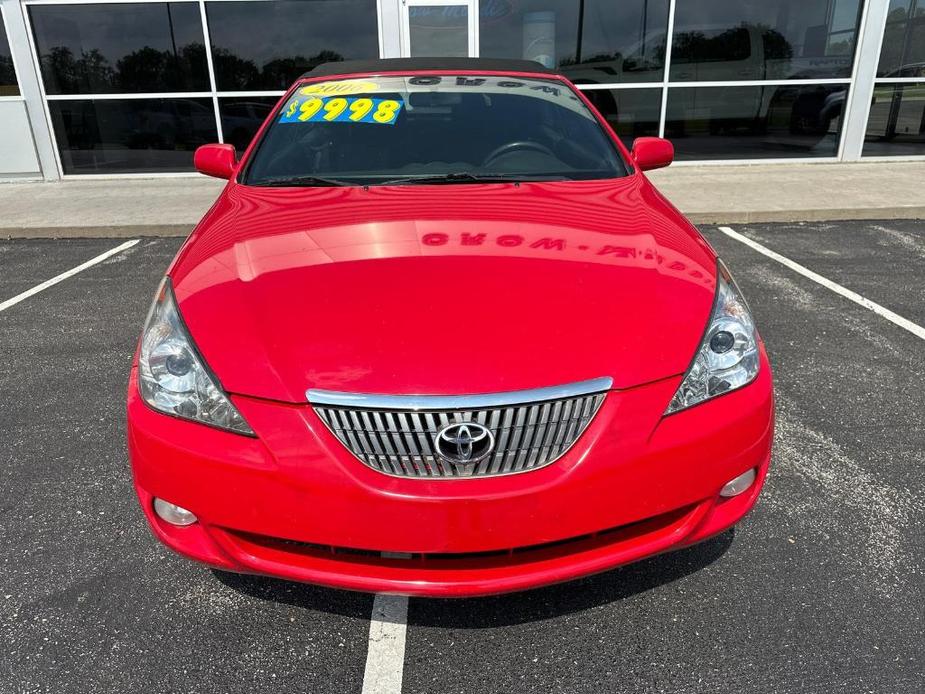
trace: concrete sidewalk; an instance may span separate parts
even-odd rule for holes
[[[925,161],[909,162],[725,166],[675,166],[650,173],[651,181],[696,224],[901,218],[925,220]],[[223,181],[199,176],[192,177],[70,180],[58,183],[12,183],[0,185],[0,237],[114,237],[156,235],[186,236],[222,189]]]

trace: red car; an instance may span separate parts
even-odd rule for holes
[[[137,494],[155,535],[178,553],[223,570],[261,574],[351,589],[431,596],[466,596],[519,590],[579,577],[701,541],[737,523],[754,506],[769,466],[774,414],[771,368],[748,307],[721,260],[697,231],[650,183],[642,171],[670,164],[674,152],[667,140],[640,137],[629,152],[581,92],[561,76],[529,62],[464,59],[326,64],[301,78],[279,103],[239,161],[231,145],[205,145],[194,156],[198,170],[230,181],[169,267],[143,330],[128,389],[128,442]]]

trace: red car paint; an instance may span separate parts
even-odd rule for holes
[[[250,438],[159,414],[140,400],[134,366],[128,396],[129,450],[139,499],[157,538],[183,555],[227,570],[258,573],[352,589],[446,596],[498,593],[567,580],[699,541],[736,524],[757,500],[769,462],[773,427],[772,375],[763,346],[757,380],[740,389],[669,416],[663,415],[704,334],[717,284],[714,250],[638,169],[621,179],[538,183],[259,189],[230,182],[168,269],[182,316],[201,354],[257,436]],[[309,387],[363,393],[491,394],[574,382],[611,375],[614,386],[580,440],[557,462],[525,474],[480,478],[431,480],[388,476],[366,467],[333,436],[306,401]],[[188,527],[171,527],[151,511],[155,496],[192,510],[200,521]],[[741,496],[725,499],[718,492],[726,482],[754,467],[759,479]],[[223,171],[226,155],[204,154],[201,169]],[[658,141],[646,156],[648,168],[671,153]],[[601,118],[627,162],[634,159]],[[382,557],[381,552],[411,554],[401,558]]]

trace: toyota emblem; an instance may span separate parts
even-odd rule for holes
[[[441,428],[436,434],[435,445],[437,455],[444,460],[456,466],[472,466],[487,457],[492,451],[494,447],[494,436],[488,428],[478,423],[469,421],[452,423]]]

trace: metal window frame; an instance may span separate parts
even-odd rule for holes
[[[676,9],[676,0],[669,0],[668,17],[666,31],[666,44],[663,71],[662,90],[661,97],[658,136],[664,138],[667,115],[668,94],[673,45],[674,31],[674,25]]]
[[[64,173],[63,165],[49,106],[51,101],[162,99],[196,98],[211,99],[218,141],[225,142],[221,119],[219,100],[223,98],[279,97],[285,94],[285,90],[252,90],[238,91],[218,90],[216,80],[206,4],[213,1],[230,2],[272,2],[276,0],[19,0],[24,23],[51,147],[56,178],[65,179],[132,179],[180,177],[195,177],[200,175],[195,172],[83,173]],[[186,3],[199,5],[203,45],[205,46],[210,89],[206,91],[118,93],[47,94],[45,89],[34,32],[28,7],[46,5],[149,4],[165,4],[175,4]],[[380,57],[385,57],[383,29],[383,3],[389,0],[376,0],[377,26]],[[7,97],[12,100],[21,97]]]
[[[13,103],[22,104],[29,130],[29,139],[31,143],[38,171],[31,171],[12,173],[8,174],[9,178],[19,181],[42,180],[44,166],[50,155],[50,148],[41,146],[37,139],[38,132],[33,124],[34,120],[32,112],[37,101],[29,93],[34,84],[24,81],[24,73],[17,48],[19,27],[14,24],[19,18],[13,14],[13,25],[9,20],[4,3],[0,0],[0,22],[3,27],[13,69],[13,76],[18,94],[0,96],[0,103]]]
[[[120,100],[150,98],[211,98],[219,141],[224,141],[219,100],[225,98],[278,97],[284,94],[284,90],[227,91],[217,89],[207,9],[208,2],[271,2],[275,0],[6,0],[8,5],[15,1],[20,7],[34,73],[25,75],[15,50],[11,50],[21,96],[0,97],[0,100],[30,101],[25,94],[24,83],[29,82],[29,91],[37,91],[45,119],[44,128],[33,119],[33,136],[40,151],[40,163],[46,178],[139,178],[196,176],[193,172],[64,174],[48,103],[58,100]],[[123,94],[92,94],[50,95],[45,92],[32,23],[28,8],[33,5],[128,4],[149,4],[153,2],[190,3],[199,5],[203,43],[205,47],[210,90],[206,91]],[[837,154],[831,157],[797,157],[694,160],[677,162],[678,166],[825,163],[840,161],[886,161],[925,160],[925,155],[867,156],[862,155],[872,94],[877,85],[887,83],[919,83],[925,79],[912,77],[896,78],[878,77],[876,73],[888,14],[889,0],[865,0],[856,30],[856,40],[851,77],[841,78],[711,81],[671,81],[670,73],[677,0],[669,0],[666,31],[667,41],[662,79],[654,81],[578,85],[581,90],[661,89],[658,134],[663,137],[666,125],[669,90],[681,88],[756,87],[819,85],[849,85],[848,100],[842,114],[842,123]],[[398,57],[406,52],[408,0],[376,0],[379,57]],[[470,11],[470,54],[478,56],[480,52],[479,23],[481,0],[409,0],[414,5],[467,5]],[[55,171],[46,171],[49,151],[42,157],[39,139],[50,152]],[[0,12],[5,8],[0,0]]]
[[[888,84],[917,83],[925,82],[925,76],[920,77],[898,77],[894,78],[890,77],[879,77],[875,78],[875,84],[879,84],[884,83]]]
[[[579,90],[590,91],[608,89],[659,89],[665,86],[672,88],[697,87],[702,87],[773,86],[790,86],[840,84],[851,84],[851,78],[813,78],[811,79],[783,79],[759,80],[669,81],[647,82],[615,83],[587,84],[576,85]],[[912,81],[925,81],[925,78],[913,78]],[[900,80],[884,80],[892,82]]]
[[[468,36],[468,57],[478,57],[480,50],[479,23],[480,19],[480,0],[400,0],[400,19],[399,23],[400,41],[400,56],[405,57],[410,57],[410,7],[444,7],[465,6],[467,10]]]
[[[892,161],[925,161],[925,155],[864,155],[863,152],[874,90],[880,84],[925,82],[925,78],[878,77],[879,61],[889,13],[890,0],[867,0],[859,32],[859,38],[851,91],[849,98],[849,116],[852,120],[847,123],[853,129],[849,134],[846,130],[844,151],[841,155],[841,161],[883,162]]]
[[[45,119],[44,102],[39,86],[39,78],[34,72],[34,64],[28,28],[24,22],[22,8],[19,0],[0,0],[0,8],[3,12],[4,23],[19,90],[19,95],[6,97],[2,100],[23,103],[28,121],[32,141],[35,151],[39,169],[34,176],[12,176],[17,180],[55,180],[59,178],[55,156],[56,147]]]
[[[218,101],[216,79],[213,59],[211,38],[208,23],[205,0],[198,0],[204,44],[214,115],[216,123],[216,130],[219,142],[224,143],[224,136]]]
[[[150,172],[128,173],[64,173],[60,149],[57,145],[57,140],[49,105],[51,101],[84,100],[114,100],[176,98],[211,98],[218,142],[224,142],[219,102],[224,93],[217,90],[210,35],[205,0],[24,0],[21,4],[46,119],[53,144],[54,159],[58,177],[62,179],[121,179],[175,177],[194,177],[199,175],[195,172]],[[125,93],[47,94],[41,73],[39,57],[35,41],[34,30],[28,8],[33,5],[130,4],[152,4],[155,3],[184,3],[197,4],[199,8],[203,44],[205,48],[210,91]]]

